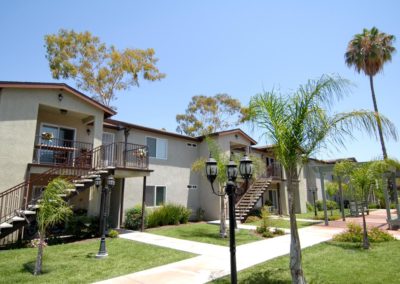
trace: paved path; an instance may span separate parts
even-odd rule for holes
[[[97,283],[132,283],[138,284],[150,283],[148,284],[165,283],[183,284],[205,283],[213,279],[230,274],[230,256],[228,247],[213,245],[178,239],[145,233],[134,232],[120,235],[123,238],[165,247],[196,253],[202,255],[185,260],[126,275],[99,282]],[[289,254],[290,235],[282,236],[255,242],[243,245],[237,247],[237,269],[241,270],[282,255]],[[313,226],[305,228],[299,230],[302,248],[308,247],[331,239],[332,235],[344,230],[342,228],[329,228]]]
[[[198,254],[199,256],[173,263],[103,281],[96,283],[108,284],[113,283],[122,284],[126,283],[139,284],[155,284],[159,283],[168,284],[206,283],[213,279],[221,277],[230,274],[230,259],[229,248],[221,246],[183,240],[146,233],[137,232],[133,232],[119,235],[123,238]],[[290,235],[282,236],[255,242],[243,245],[237,247],[237,267],[238,271],[266,261],[289,253],[290,241]],[[329,226],[325,226],[320,224],[299,229],[299,233],[301,242],[301,247],[305,248],[331,239],[333,235],[345,230],[346,222],[352,222],[362,222],[361,216],[358,218],[347,218],[345,222],[339,221],[330,222]],[[371,226],[376,226],[384,228],[386,217],[384,209],[371,212],[367,219],[367,223]],[[399,239],[400,239],[400,231],[389,231]]]

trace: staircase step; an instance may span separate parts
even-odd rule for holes
[[[97,170],[88,172],[89,175],[95,175],[106,174],[109,172],[106,170],[102,170],[101,169]]]
[[[93,179],[101,176],[97,174],[90,174],[88,175],[81,176],[82,179]]]
[[[0,229],[11,228],[13,227],[13,225],[6,222],[0,224]]]
[[[67,194],[58,194],[59,197],[67,197]]]
[[[28,205],[28,208],[31,209],[38,209],[40,206],[37,204],[33,204],[35,205]]]
[[[37,213],[35,211],[27,210],[17,210],[18,215],[19,214],[28,215],[33,215]]]
[[[79,183],[74,183],[74,186],[77,187],[83,187],[86,185]]]
[[[93,182],[93,180],[91,179],[80,179],[78,180],[73,180],[73,183],[86,183]]]
[[[25,218],[17,216],[15,216],[10,219],[14,222],[22,221],[25,221]]]
[[[72,192],[76,192],[76,188],[68,188],[70,189],[66,189],[65,191],[71,193]]]

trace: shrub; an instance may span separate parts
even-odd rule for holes
[[[110,238],[117,238],[119,235],[118,231],[111,229],[110,231],[109,229],[107,236]]]
[[[75,237],[79,239],[95,237],[95,236],[99,236],[99,218],[96,216],[77,215],[73,215],[68,218],[68,219],[66,223],[66,230],[67,234],[71,234],[75,236]]]
[[[375,227],[371,229],[370,230],[368,233],[369,240],[372,242],[384,242],[391,241],[395,240],[395,237],[394,237],[390,234],[376,227]]]
[[[277,228],[275,228],[274,233],[274,235],[284,235],[285,234],[284,230]]]
[[[261,225],[258,227],[256,229],[257,232],[264,235],[264,233],[268,234],[269,228],[271,226],[270,217],[270,213],[267,206],[264,206],[261,211]]]
[[[199,207],[196,212],[196,220],[199,221],[204,221],[205,210],[200,207]]]
[[[346,242],[361,243],[363,238],[363,230],[361,226],[357,224],[351,223],[347,224],[348,230],[340,234],[334,236],[333,240],[341,242]],[[367,232],[368,236],[370,242],[383,242],[395,240],[393,236],[386,232],[375,227],[371,229]]]
[[[314,207],[311,203],[307,202],[306,201],[306,206],[307,212],[313,212],[314,211]]]
[[[261,220],[261,218],[257,216],[248,216],[245,222],[246,223],[250,223],[259,222],[257,221]]]
[[[142,209],[141,205],[137,205],[125,211],[125,228],[134,230],[138,230],[141,226],[141,221]],[[145,219],[144,221],[146,227],[147,217],[145,213],[145,215]]]
[[[274,233],[269,230],[268,227],[266,231],[262,233],[262,236],[265,238],[272,238],[274,237]]]
[[[259,208],[255,208],[251,209],[248,215],[249,216],[256,216],[261,218],[261,209]]]
[[[337,209],[337,203],[334,201],[330,200],[326,200],[327,211],[328,210],[332,210]],[[322,200],[318,200],[317,202],[316,200],[316,206],[318,211],[320,211],[324,210],[323,206],[323,202]]]
[[[160,226],[169,225],[176,225],[180,224],[187,223],[191,214],[191,210],[181,205],[167,204],[155,209],[154,211],[149,214],[147,224],[149,228]]]

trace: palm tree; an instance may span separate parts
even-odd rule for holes
[[[73,213],[70,207],[67,203],[62,197],[65,193],[67,189],[72,187],[73,185],[61,178],[56,178],[51,181],[44,190],[43,195],[39,203],[39,210],[37,216],[38,229],[39,233],[39,238],[38,251],[34,273],[36,275],[41,274],[42,268],[43,251],[44,247],[46,234],[46,230],[50,227],[66,219],[66,217]]]
[[[375,26],[370,30],[366,29],[365,28],[361,34],[356,34],[353,39],[349,42],[345,56],[345,61],[348,67],[354,67],[358,73],[362,72],[369,77],[374,110],[376,114],[376,122],[378,126],[378,131],[384,160],[388,157],[385,145],[378,108],[373,83],[373,78],[375,75],[383,70],[383,66],[386,62],[390,62],[395,49],[392,44],[396,38],[392,35],[381,33]]]
[[[307,84],[301,86],[290,96],[284,96],[273,91],[262,93],[251,98],[248,113],[248,119],[264,130],[266,135],[275,146],[275,154],[284,169],[288,193],[288,199],[291,235],[290,256],[290,266],[293,283],[305,283],[302,266],[301,248],[296,219],[295,205],[296,191],[298,191],[298,182],[302,168],[304,162],[321,147],[326,146],[330,143],[344,146],[344,136],[351,135],[354,129],[364,129],[371,134],[376,130],[375,116],[373,112],[360,110],[349,113],[329,113],[330,107],[336,98],[338,99],[348,92],[349,82],[341,78],[324,75],[317,80],[309,80]],[[394,125],[385,118],[381,117],[383,130],[392,137],[395,133]]]

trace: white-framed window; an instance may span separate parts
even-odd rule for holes
[[[145,202],[146,206],[152,207],[156,206],[160,206],[166,202],[166,186],[162,186],[158,185],[154,186],[155,185],[148,185],[150,186],[146,186],[146,193]]]
[[[166,160],[167,158],[167,153],[168,143],[166,139],[157,138],[153,137],[146,137],[146,145],[148,146],[149,156],[149,157]]]

